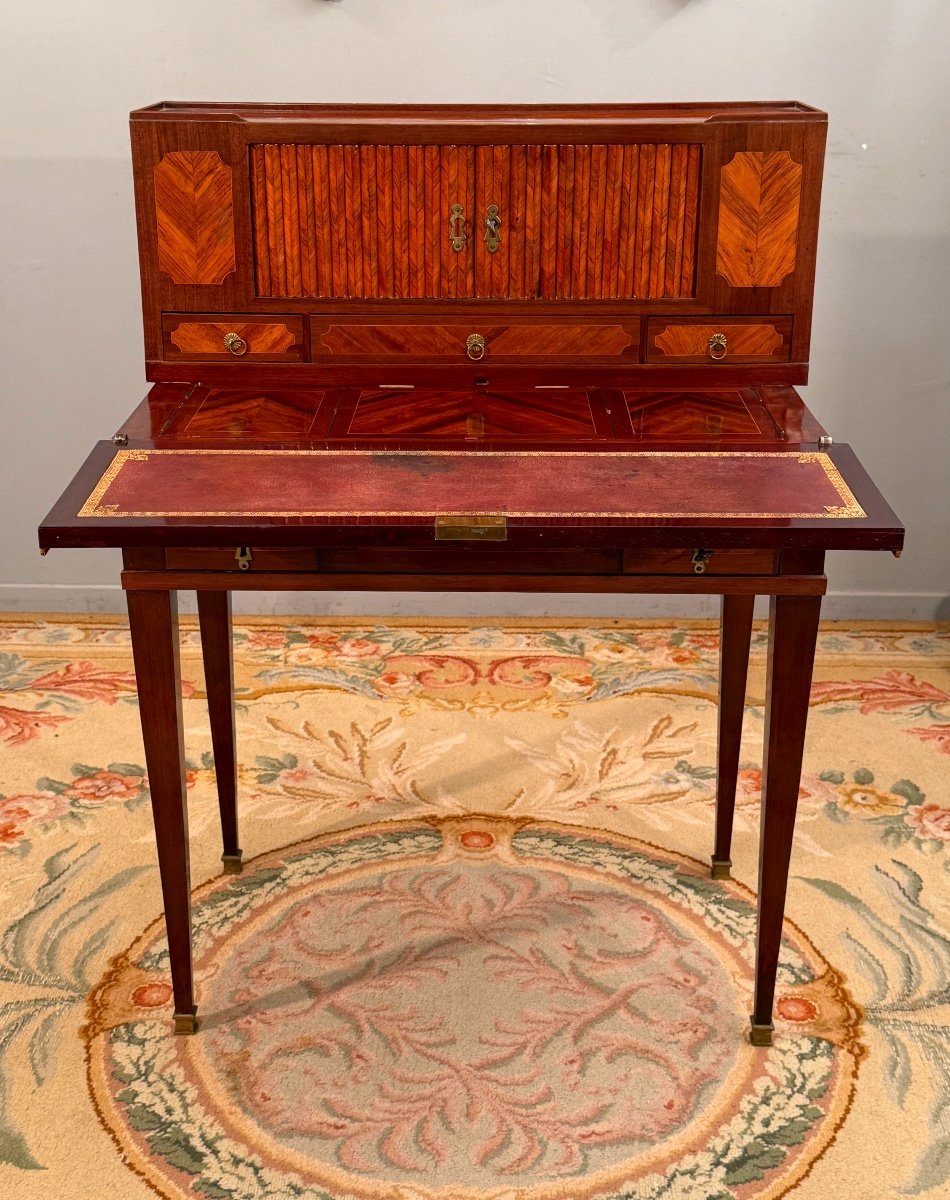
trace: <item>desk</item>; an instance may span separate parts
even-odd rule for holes
[[[191,946],[189,857],[177,633],[177,592],[196,590],[206,672],[226,871],[242,868],[238,832],[229,596],[235,590],[440,590],[716,594],[723,597],[716,831],[712,859],[713,876],[727,877],[754,596],[771,596],[755,993],[750,1036],[757,1045],[772,1040],[772,1010],[821,597],[825,590],[825,549],[900,549],[903,531],[848,448],[688,451],[656,445],[649,450],[348,450],[255,443],[236,450],[156,437],[121,446],[101,442],[41,529],[42,546],[121,546],[168,933],[177,1032],[197,1029]]]
[[[771,596],[770,637],[753,1042],[768,1043],[826,549],[900,551],[903,529],[847,447],[834,445],[793,389],[807,380],[826,114],[799,102],[636,105],[470,106],[161,103],[130,114],[149,394],[112,439],[99,444],[40,529],[40,547],[121,547],[171,956],[177,1031],[196,1029],[176,615],[177,591],[197,591],[227,870],[239,871],[229,594],[236,590],[371,590],[714,594],[722,596],[722,648],[714,876],[727,874],[754,596]]]

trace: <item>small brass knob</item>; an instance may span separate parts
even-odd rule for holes
[[[466,350],[469,358],[473,360],[480,360],[484,356],[486,348],[485,337],[479,334],[470,334],[466,341]]]
[[[727,353],[727,336],[723,333],[715,333],[710,338],[708,344],[708,349],[710,357],[718,361],[724,359]]]
[[[232,355],[239,356],[246,354],[248,347],[248,342],[235,332],[230,332],[224,335],[223,342],[224,346]]]

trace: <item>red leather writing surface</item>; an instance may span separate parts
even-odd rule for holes
[[[514,517],[565,518],[590,517],[859,518],[865,515],[827,454],[815,452],[530,452],[215,450],[120,450],[78,515],[84,517],[195,517],[212,516],[415,517],[504,514]]]

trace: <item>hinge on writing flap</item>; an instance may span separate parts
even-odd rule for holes
[[[435,518],[435,540],[479,540],[504,541],[507,537],[507,518],[503,515],[486,515],[482,516],[440,516]]]

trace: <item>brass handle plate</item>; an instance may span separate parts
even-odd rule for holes
[[[728,348],[726,335],[720,332],[712,335],[709,340],[708,345],[709,356],[716,361],[722,360],[726,356]]]
[[[491,203],[486,210],[485,229],[485,240],[486,248],[489,253],[497,253],[500,243],[501,222],[497,205]]]
[[[434,523],[436,540],[499,541],[507,541],[507,518],[503,515],[487,515],[483,516],[437,516]]]
[[[699,574],[705,573],[707,563],[711,559],[713,552],[705,549],[698,549],[694,551],[691,560],[691,564],[693,567],[694,573]]]
[[[248,571],[253,557],[251,549],[245,546],[237,548],[235,552],[235,559],[241,571]]]
[[[235,332],[228,332],[223,339],[223,345],[230,353],[236,356],[241,356],[247,353],[248,347],[248,342]]]
[[[484,357],[486,349],[486,344],[484,336],[476,333],[468,336],[466,340],[466,351],[469,358],[476,361]]]
[[[458,253],[464,249],[466,241],[464,209],[461,204],[456,203],[452,205],[450,210],[449,229],[452,250]]]

